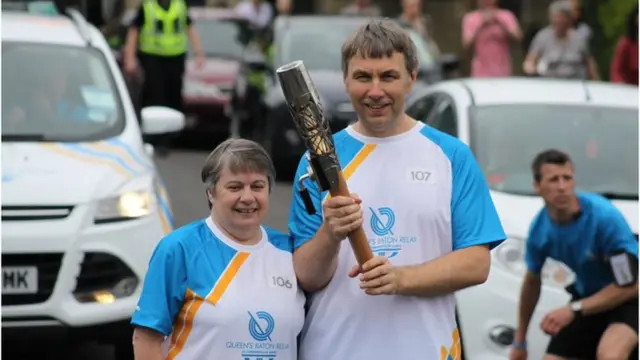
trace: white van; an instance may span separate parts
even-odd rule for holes
[[[3,336],[14,331],[40,329],[68,329],[72,339],[108,341],[117,345],[118,351],[131,357],[131,328],[129,320],[136,306],[149,259],[158,241],[172,229],[172,215],[166,190],[152,160],[153,147],[143,143],[142,134],[157,134],[180,131],[184,125],[184,114],[162,107],[144,108],[139,122],[121,73],[102,34],[78,13],[37,15],[24,11],[2,11],[2,322]]]

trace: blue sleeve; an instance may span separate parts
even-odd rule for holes
[[[308,179],[304,183],[310,195],[316,211],[315,215],[309,215],[306,209],[303,201],[299,193],[300,188],[298,179],[307,172],[308,162],[304,155],[300,162],[294,179],[293,190],[293,194],[288,223],[288,229],[293,242],[293,247],[295,250],[314,237],[316,233],[322,224],[322,204],[321,193],[316,183]]]
[[[151,258],[144,282],[141,295],[135,312],[130,323],[134,325],[149,328],[168,336],[172,333],[174,320],[183,304],[187,287],[186,276],[187,272],[185,254],[182,244],[172,237],[168,237],[159,242]]]
[[[538,215],[532,223],[527,237],[525,240],[525,253],[524,258],[528,271],[536,275],[540,275],[542,269],[546,260],[547,256],[540,243],[545,239],[545,232],[543,223],[540,219],[540,215]]]
[[[487,183],[481,170],[468,146],[460,144],[453,155],[452,160],[452,176],[453,180],[451,209],[452,217],[453,249],[457,250],[478,245],[488,245],[491,250],[501,243],[506,237],[491,197]]]
[[[597,237],[601,244],[602,249],[606,256],[607,255],[611,255],[617,252],[622,251],[628,252],[638,258],[638,243],[627,221],[617,208],[612,203],[604,215],[600,217],[599,226],[601,236]]]
[[[290,236],[274,229],[264,226],[265,230],[267,234],[269,241],[277,248],[284,251],[291,253],[293,252],[292,240]]]

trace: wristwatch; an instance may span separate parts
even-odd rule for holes
[[[570,303],[570,307],[574,314],[574,315],[579,316],[583,315],[582,314],[583,307],[582,306],[582,302],[578,301],[577,301]]]

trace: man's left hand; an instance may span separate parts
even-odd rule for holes
[[[393,266],[386,257],[380,256],[376,256],[362,265],[361,267],[357,265],[353,267],[349,274],[350,277],[354,278],[360,274],[359,278],[361,282],[359,287],[364,290],[367,295],[394,295],[398,290],[400,282],[400,274],[399,269]]]
[[[570,307],[566,306],[555,310],[546,315],[543,319],[541,323],[541,329],[547,334],[551,336],[557,335],[562,329],[573,321],[575,317],[574,313]]]

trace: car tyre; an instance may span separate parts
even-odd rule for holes
[[[127,340],[123,340],[115,344],[114,345],[114,359],[119,360],[134,360],[134,351],[132,342],[132,338]]]
[[[279,181],[289,182],[294,178],[297,167],[297,160],[292,155],[292,149],[287,146],[287,142],[283,137],[282,120],[278,119],[277,112],[269,112],[266,116],[267,120],[264,125],[264,134],[262,139],[262,145],[271,157],[273,162],[276,173],[276,179]]]

